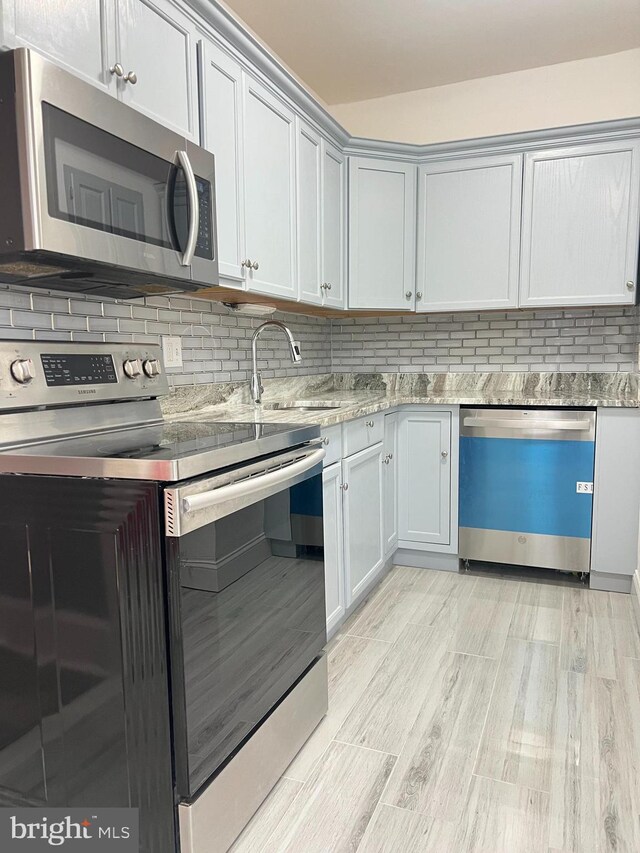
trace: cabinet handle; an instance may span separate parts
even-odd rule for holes
[[[441,456],[443,459],[447,459],[448,455],[448,451],[444,450],[441,452]]]
[[[407,300],[411,299],[412,295],[413,295],[412,291],[407,291],[405,294]]]
[[[422,292],[416,292],[416,298],[417,300],[421,300],[423,295]]]
[[[635,283],[631,280],[626,282],[626,286],[628,290],[633,290],[635,286]]]
[[[374,425],[374,421],[370,420],[368,420],[365,422],[367,427],[373,427]]]
[[[120,63],[116,63],[108,69],[112,75],[119,77],[123,77],[124,73],[123,67]]]
[[[327,437],[323,437],[322,442],[322,443],[324,446],[328,446],[330,439]]]
[[[131,71],[124,76],[124,81],[130,83],[131,85],[135,85],[136,84],[138,80],[137,75],[135,72]]]
[[[348,490],[348,483],[343,483],[345,484],[341,484],[340,488],[345,491]]]

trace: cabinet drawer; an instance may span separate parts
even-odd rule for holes
[[[384,414],[380,413],[375,415],[370,415],[344,425],[344,431],[343,435],[344,445],[344,455],[348,456],[374,444],[383,440],[384,436]]]
[[[323,465],[325,468],[332,464],[341,460],[342,456],[342,425],[336,425],[329,427],[323,428],[321,434],[324,447],[326,451],[326,455],[323,461]]]

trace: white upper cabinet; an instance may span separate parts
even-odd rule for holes
[[[0,32],[2,44],[6,48],[26,47],[35,49],[67,70],[100,87],[115,92],[115,79],[108,69],[113,63],[115,44],[113,29],[114,0],[67,0],[63,3],[58,0],[0,0]]]
[[[445,311],[512,308],[517,306],[521,207],[522,155],[517,154],[430,163],[419,168],[417,290],[416,311]]]
[[[195,141],[199,141],[197,64],[196,49],[196,30],[190,19],[174,5],[165,0],[116,0],[116,61],[121,64],[125,75],[117,80],[123,100],[159,123]]]
[[[322,304],[321,272],[321,140],[318,134],[297,118],[297,250],[299,297],[301,301],[316,304]]]
[[[349,308],[374,309],[413,309],[415,304],[416,208],[416,167],[405,163],[356,157],[351,157],[349,166]]]
[[[545,150],[525,155],[520,296],[520,305],[525,307],[617,304],[635,303],[638,251],[638,213],[640,201],[640,143],[636,140],[621,140]]]
[[[242,262],[245,258],[244,242],[244,201],[242,157],[243,124],[242,105],[242,70],[239,64],[216,44],[207,40],[201,42],[200,61],[202,145],[215,155],[216,204],[219,266],[220,275],[225,279],[225,284],[243,288],[246,273]]]
[[[247,259],[252,265],[248,275],[248,289],[255,292],[295,299],[297,295],[294,252],[296,239],[295,218],[295,114],[262,85],[244,73],[244,137],[243,146],[244,162],[245,230]]]
[[[3,44],[8,47],[24,46],[33,48],[80,77],[103,88],[163,125],[194,141],[199,140],[197,73],[195,28],[190,19],[168,0],[32,0],[0,0],[0,26]]]
[[[346,283],[346,161],[344,155],[326,141],[322,140],[321,178],[322,194],[322,241],[321,289],[323,305],[335,308],[343,308],[345,303]]]

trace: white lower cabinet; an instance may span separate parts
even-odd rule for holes
[[[343,500],[345,548],[346,606],[350,605],[372,580],[383,565],[383,538],[382,534],[383,490],[383,443],[379,442],[344,459],[342,464],[344,491]]]
[[[391,555],[398,545],[398,483],[397,476],[398,454],[398,413],[393,413],[385,416],[384,422],[383,463],[383,545],[385,558]]]
[[[451,471],[451,444],[452,414],[448,411],[406,412],[401,416],[399,428],[398,510],[399,542],[422,543],[438,546],[447,546],[452,542],[451,495],[452,484]]]
[[[328,634],[339,624],[345,613],[345,594],[343,548],[342,477],[341,461],[326,467],[323,471],[324,537],[325,543],[324,553],[325,563],[325,590],[326,600],[327,630]]]

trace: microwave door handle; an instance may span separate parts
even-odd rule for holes
[[[309,454],[299,461],[295,462],[275,471],[259,475],[228,485],[183,498],[183,509],[187,513],[215,506],[231,500],[237,500],[264,489],[283,484],[300,474],[312,468],[324,459],[326,452],[323,447]]]
[[[199,228],[199,202],[197,186],[195,175],[187,152],[180,149],[177,153],[179,163],[184,172],[185,176],[189,202],[190,215],[189,232],[186,246],[181,261],[181,266],[190,266],[194,256],[196,247]]]

